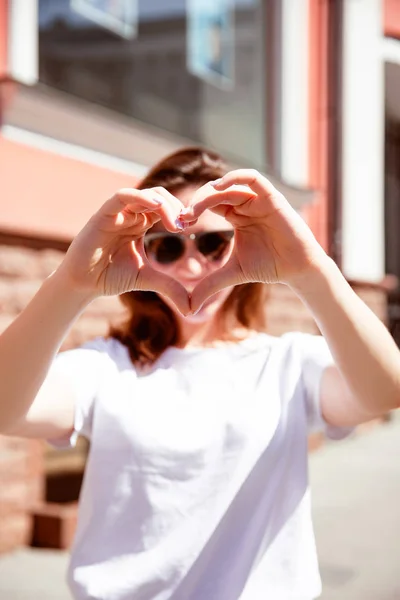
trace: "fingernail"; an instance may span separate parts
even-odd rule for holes
[[[160,206],[164,204],[164,199],[156,198],[152,198],[152,201],[159,205]]]
[[[222,182],[222,178],[219,178],[219,179],[209,182],[212,187],[214,187],[218,185]]]
[[[186,224],[182,223],[178,217],[175,221],[175,225],[177,229],[182,230],[184,229]]]

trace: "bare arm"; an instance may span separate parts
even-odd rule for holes
[[[44,283],[39,291],[25,309],[0,337],[0,433],[23,436],[52,438],[62,436],[73,428],[75,402],[74,395],[67,382],[49,368],[63,340],[77,317],[94,298],[103,295],[118,295],[130,290],[141,289],[157,291],[170,297],[184,313],[189,311],[189,300],[186,290],[175,280],[152,269],[143,250],[143,236],[155,222],[162,220],[166,228],[176,232],[175,220],[183,205],[163,188],[155,188],[146,190],[122,189],[100,207],[73,241],[60,267]]]
[[[326,254],[303,219],[266,178],[253,169],[238,169],[211,183],[214,193],[210,193],[205,186],[196,192],[193,204],[180,215],[181,222],[192,224],[207,209],[224,216],[233,226],[235,231],[235,243],[229,259],[220,270],[203,279],[193,291],[191,305],[196,311],[210,295],[228,286],[249,282],[284,283],[293,289],[311,311],[328,343],[338,369],[328,369],[322,379],[322,412],[329,424],[336,425],[356,424],[385,413],[400,406],[400,353],[394,341],[383,324],[352,290],[334,263]]]
[[[400,352],[386,327],[355,293],[348,284],[335,264],[328,257],[320,267],[293,286],[297,294],[310,309],[328,343],[335,360],[336,366],[327,368],[322,378],[321,391],[321,407],[324,418],[331,425],[352,426],[385,414],[400,406]]]
[[[58,437],[71,429],[73,425],[74,400],[65,381],[60,381],[54,376],[46,380],[49,368],[64,338],[75,320],[92,299],[88,292],[76,291],[57,270],[44,283],[33,299],[25,309],[0,337],[0,379],[2,383],[0,405],[0,432],[35,437]]]

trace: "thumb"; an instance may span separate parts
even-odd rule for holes
[[[229,261],[226,265],[203,279],[199,283],[192,292],[190,305],[192,314],[198,312],[205,301],[218,292],[228,287],[237,285],[243,282],[240,277],[240,272],[233,262]]]
[[[140,269],[136,283],[135,289],[145,291],[153,291],[169,298],[176,306],[179,311],[185,316],[191,312],[189,296],[187,290],[177,281],[171,277],[161,272],[152,269],[149,265],[145,265]]]

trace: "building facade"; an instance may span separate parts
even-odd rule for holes
[[[339,264],[347,278],[384,321],[388,319],[395,333],[400,312],[396,278],[400,277],[400,251],[396,227],[400,219],[398,203],[400,173],[396,159],[400,149],[400,105],[396,91],[400,81],[400,6],[396,0],[223,0],[132,0],[128,2],[86,0],[0,0],[0,330],[9,324],[61,260],[71,240],[98,206],[120,187],[134,186],[151,164],[182,145],[202,144],[223,153],[231,167],[248,166],[264,172],[306,219],[322,245]],[[56,452],[43,442],[0,437],[0,552],[31,542],[41,545],[68,546],[74,529],[75,507],[88,446],[82,440],[75,451]],[[317,332],[316,325],[298,299],[283,286],[272,286],[268,308],[270,331],[276,335],[292,329]],[[62,347],[66,349],[107,331],[109,322],[121,314],[118,298],[96,300],[79,319]]]

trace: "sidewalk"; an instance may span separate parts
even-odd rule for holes
[[[339,442],[332,442],[310,456],[310,465],[314,519],[323,585],[321,600],[400,600],[400,411],[393,421],[356,437]],[[66,553],[28,548],[0,558],[0,600],[72,600],[64,581],[68,557]]]
[[[353,438],[337,443],[331,443],[313,455],[310,462],[310,471],[313,496],[313,513],[323,587],[322,600],[400,600],[400,411],[396,412],[393,421]]]
[[[65,581],[65,575],[68,559],[67,552],[26,548],[4,556],[0,557],[0,600],[72,600]]]

